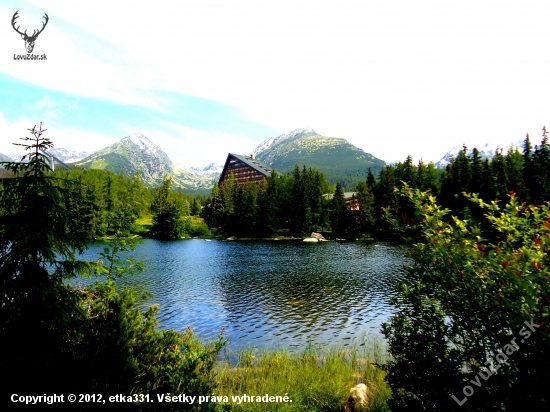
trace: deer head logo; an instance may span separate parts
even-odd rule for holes
[[[44,13],[45,22],[43,23],[43,27],[38,32],[34,30],[32,35],[30,36],[27,35],[27,29],[24,33],[18,30],[20,26],[15,27],[16,20],[19,16],[18,15],[18,11],[16,11],[12,19],[12,26],[17,33],[19,33],[25,42],[25,46],[28,53],[32,53],[36,39],[38,36],[44,29],[47,24],[49,19],[48,14]]]

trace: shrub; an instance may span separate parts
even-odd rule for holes
[[[116,284],[111,278],[104,282],[98,282],[84,290],[86,298],[83,302],[87,315],[83,322],[81,343],[78,348],[80,353],[85,354],[80,363],[79,385],[81,390],[96,393],[101,393],[105,396],[120,394],[149,394],[150,399],[155,399],[152,403],[144,402],[135,404],[130,407],[136,410],[167,410],[202,409],[197,405],[190,406],[178,403],[157,403],[157,394],[177,394],[197,395],[210,394],[215,386],[213,368],[216,357],[226,342],[221,335],[207,346],[202,343],[189,328],[182,333],[171,330],[157,330],[156,307],[151,307],[143,314],[135,307],[136,297],[133,291],[126,288],[119,292],[116,291]],[[209,404],[204,404],[202,410],[209,409]]]
[[[202,218],[199,218],[190,216],[182,218],[183,224],[183,231],[187,236],[198,237],[208,237],[212,236],[212,233]]]
[[[382,329],[388,340],[393,358],[387,365],[387,379],[393,390],[391,410],[491,410],[495,407],[504,410],[542,410],[548,407],[549,397],[545,387],[550,378],[550,339],[547,321],[550,311],[550,293],[548,248],[550,244],[550,205],[539,207],[520,204],[514,193],[510,194],[508,203],[500,208],[498,201],[487,204],[474,195],[464,195],[485,211],[490,227],[485,233],[481,231],[479,222],[446,216],[448,211],[440,208],[431,194],[409,189],[405,184],[400,193],[414,204],[413,216],[405,216],[400,220],[387,216],[402,233],[414,234],[409,246],[414,265],[409,269],[416,281],[409,287],[404,287],[397,300],[398,314]]]

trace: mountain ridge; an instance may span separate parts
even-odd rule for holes
[[[389,163],[379,159],[341,138],[323,136],[311,128],[297,128],[288,133],[270,137],[259,144],[250,153],[255,155],[257,159],[282,173],[291,172],[296,164],[300,166],[314,167],[325,174],[329,183],[333,184],[337,181],[347,181],[349,185],[364,179],[370,168],[376,175],[378,170]],[[108,170],[118,173],[122,171],[131,176],[139,171],[143,182],[148,186],[159,186],[165,175],[170,175],[177,186],[188,189],[211,189],[218,180],[223,167],[222,163],[213,162],[203,167],[194,166],[190,167],[174,164],[167,154],[147,137],[140,133],[134,133],[94,153],[72,151],[62,148],[51,148],[50,153],[63,162],[79,167]],[[442,170],[449,164],[451,157],[455,158],[462,149],[453,147],[434,165]],[[498,145],[487,143],[478,147],[482,158],[491,159],[495,154]],[[0,154],[0,161],[20,161],[22,155],[8,155]],[[522,147],[523,141],[519,140],[507,146]]]
[[[180,167],[175,165],[164,151],[141,133],[134,133],[119,141],[96,152],[77,162],[73,162],[74,166],[84,168],[100,169],[117,173],[123,172],[129,175],[133,175],[138,171],[143,182],[147,186],[160,186],[165,176],[171,176],[174,183],[178,186],[189,189],[197,188],[204,186],[203,182],[194,175]]]
[[[282,173],[291,172],[297,163],[300,166],[314,167],[325,174],[330,185],[340,181],[348,181],[352,184],[364,180],[370,168],[375,174],[387,163],[353,145],[343,138],[330,137],[321,135],[310,128],[298,128],[289,133],[270,138],[259,144],[253,152],[259,160]]]

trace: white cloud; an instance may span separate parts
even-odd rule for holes
[[[50,127],[48,136],[54,143],[55,147],[61,147],[70,150],[94,152],[112,144],[122,137],[111,135],[107,135],[86,130],[82,130],[70,128],[54,127]]]
[[[43,126],[47,131],[43,134],[53,142],[54,147],[62,147],[71,150],[94,152],[113,143],[122,137],[116,136],[112,136],[101,134],[86,130],[66,128],[55,124],[48,126],[43,122]],[[0,153],[7,154],[21,154],[25,152],[20,146],[16,146],[11,143],[23,143],[19,138],[30,137],[29,129],[35,125],[24,115],[16,121],[11,123],[6,120],[2,113],[0,113],[0,145]]]
[[[151,132],[151,135],[143,133],[162,148],[175,163],[185,166],[204,166],[210,163],[224,163],[228,153],[247,154],[251,152],[256,145],[251,139],[238,135],[215,131],[193,129],[183,125],[166,122],[159,123],[177,133],[177,135],[161,133],[157,131]]]
[[[22,147],[14,145],[13,143],[24,143],[19,139],[30,136],[27,130],[33,126],[29,120],[25,117],[21,117],[16,123],[9,123],[2,113],[0,111],[0,152],[6,155],[13,154],[20,154],[24,153],[24,149]]]
[[[76,108],[77,104],[76,100],[70,101],[66,99],[53,100],[49,95],[45,95],[40,101],[33,105],[33,109],[37,111],[42,113],[41,117],[44,124],[49,124],[60,121],[64,117],[66,113]]]

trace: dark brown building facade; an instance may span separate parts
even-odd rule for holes
[[[248,157],[229,153],[220,178],[219,185],[230,178],[231,173],[233,173],[235,180],[238,184],[255,181],[259,181],[271,174],[272,170],[273,169],[258,160],[256,160],[254,156]]]

